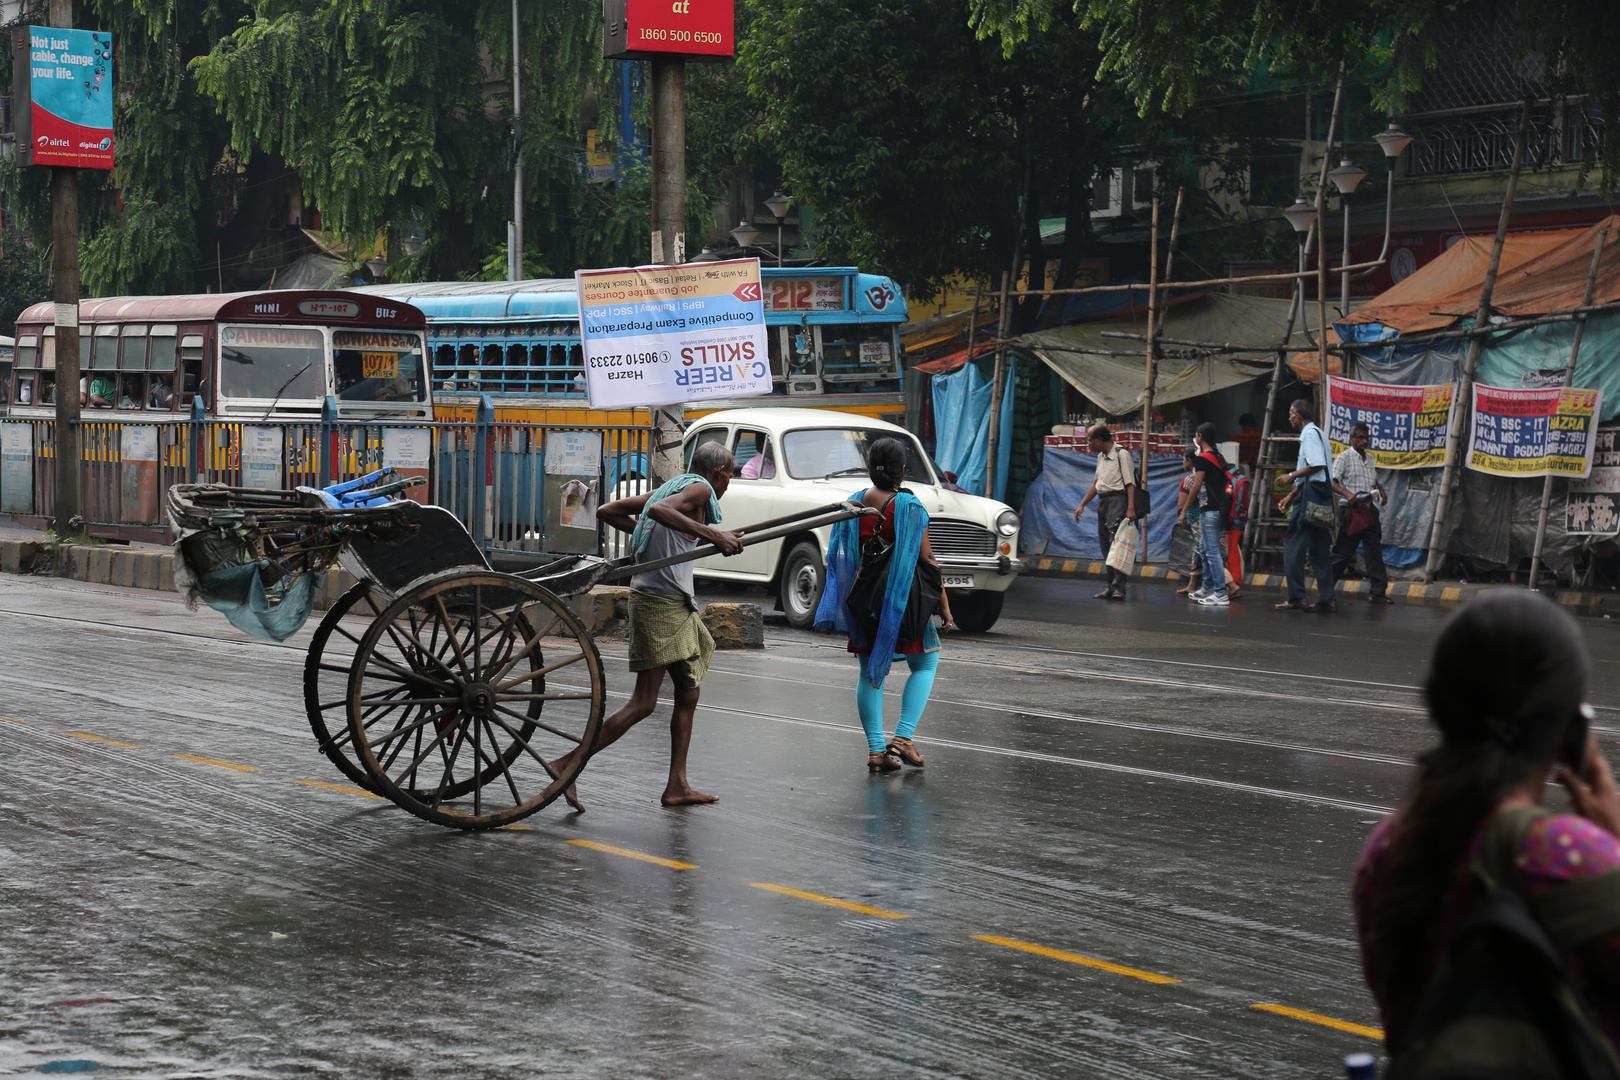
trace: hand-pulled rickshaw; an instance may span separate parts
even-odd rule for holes
[[[304,674],[305,710],[318,748],[350,782],[432,822],[462,830],[508,826],[549,805],[574,782],[589,760],[589,751],[560,771],[551,764],[579,746],[594,749],[605,713],[606,684],[596,643],[566,599],[638,571],[716,554],[713,545],[639,566],[591,555],[565,556],[519,574],[496,572],[462,523],[446,509],[395,498],[408,484],[380,471],[327,489],[259,490],[212,484],[176,484],[166,500],[179,554],[177,582],[245,630],[280,641],[300,629],[312,608],[315,575],[341,564],[359,581],[326,610],[309,643]],[[746,531],[749,542],[832,523],[870,512],[844,501],[755,525]]]

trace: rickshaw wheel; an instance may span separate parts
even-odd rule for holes
[[[355,652],[361,640],[339,624],[350,612],[374,617],[381,612],[371,581],[360,581],[329,607],[315,630],[307,652],[304,677],[304,696],[307,717],[320,750],[345,777],[364,790],[373,791],[376,786],[350,746],[352,736],[347,718],[347,685]]]
[[[417,583],[381,612],[361,638],[347,683],[347,712],[352,750],[369,774],[372,790],[426,820],[460,829],[495,829],[532,814],[558,798],[583,769],[600,731],[605,705],[605,681],[595,644],[576,616],[550,591],[525,579],[495,572],[455,570]],[[582,746],[585,750],[560,774],[549,763]]]

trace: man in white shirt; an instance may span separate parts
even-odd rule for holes
[[[1122,520],[1136,520],[1136,475],[1132,458],[1129,452],[1117,446],[1107,425],[1098,424],[1088,433],[1091,452],[1097,456],[1094,479],[1074,513],[1074,519],[1078,522],[1087,504],[1095,497],[1098,502],[1097,512],[1099,543],[1105,560]],[[1125,600],[1126,574],[1105,565],[1106,586],[1095,598],[1121,601]]]
[[[1290,424],[1299,432],[1298,469],[1281,475],[1294,485],[1284,504],[1289,511],[1289,521],[1284,540],[1284,566],[1288,589],[1286,601],[1276,605],[1277,610],[1307,610],[1305,572],[1308,557],[1318,588],[1318,598],[1313,610],[1324,613],[1336,611],[1331,546],[1331,524],[1325,527],[1308,523],[1306,507],[1314,503],[1328,508],[1330,523],[1333,500],[1330,474],[1331,446],[1321,428],[1314,423],[1314,409],[1309,399],[1298,399],[1290,406]]]
[[[1335,579],[1341,578],[1350,565],[1358,546],[1362,549],[1368,579],[1371,583],[1370,603],[1387,606],[1393,602],[1387,595],[1388,579],[1382,556],[1381,505],[1387,504],[1388,496],[1377,480],[1375,460],[1367,450],[1371,432],[1365,423],[1356,423],[1352,428],[1349,447],[1335,458],[1332,469],[1334,488],[1343,500],[1340,519],[1340,531],[1333,548],[1332,559]],[[1349,528],[1359,519],[1364,520],[1370,514],[1370,522],[1352,536]]]

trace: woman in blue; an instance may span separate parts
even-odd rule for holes
[[[929,620],[921,639],[899,640],[898,633],[908,600],[918,558],[937,566],[927,535],[928,515],[918,498],[900,487],[906,470],[906,449],[895,439],[879,439],[868,450],[867,465],[872,486],[850,497],[880,512],[840,523],[834,528],[826,556],[827,580],[815,622],[818,628],[845,632],[849,639],[848,650],[859,657],[860,671],[856,689],[857,710],[868,741],[870,773],[887,773],[900,769],[903,763],[921,768],[925,762],[911,741],[934,683],[940,645],[935,625]],[[847,598],[860,564],[862,542],[876,534],[893,543],[883,614],[874,631],[850,614]],[[882,687],[893,660],[903,656],[910,671],[901,695],[901,712],[893,737],[886,745],[883,736]],[[938,614],[942,615],[941,631],[949,628],[951,617],[947,595],[942,589]]]

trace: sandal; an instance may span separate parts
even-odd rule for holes
[[[897,757],[906,764],[916,767],[922,767],[925,763],[924,758],[917,751],[911,739],[900,737],[896,737],[888,744],[887,753]]]
[[[880,752],[869,752],[868,768],[870,773],[886,773],[900,770],[902,766],[900,759],[890,748]]]
[[[1176,590],[1176,594],[1185,596],[1193,592],[1198,591],[1201,587],[1201,577],[1198,575],[1194,575],[1188,578],[1188,583],[1181,588]]]

